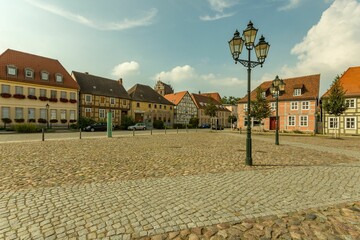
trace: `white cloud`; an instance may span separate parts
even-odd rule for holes
[[[208,0],[209,3],[212,10],[216,12],[218,12],[213,16],[207,15],[198,17],[203,21],[212,21],[233,16],[236,13],[224,13],[224,10],[238,4],[239,0]]]
[[[120,78],[124,78],[125,76],[137,74],[139,73],[140,64],[135,61],[129,61],[131,62],[126,62],[119,64],[113,68],[112,75],[117,77]]]
[[[219,92],[221,93],[224,89],[224,87],[231,89],[238,89],[242,87],[244,88],[247,84],[246,80],[241,80],[237,78],[229,77],[223,77],[212,73],[204,74],[200,74],[192,67],[188,65],[183,66],[178,66],[174,68],[169,71],[163,71],[155,75],[152,79],[156,81],[160,79],[160,80],[173,86],[176,92],[177,91],[187,90],[194,93],[199,91],[204,92]]]
[[[299,6],[300,2],[300,0],[289,0],[289,2],[285,5],[279,8],[278,10],[283,11],[290,10],[295,8]]]
[[[282,69],[282,73],[287,76],[302,75],[306,75],[316,73],[321,73],[321,78],[322,84],[327,88],[335,76],[344,72],[348,67],[360,65],[360,59],[358,55],[360,51],[360,3],[356,0],[335,0],[329,8],[323,13],[319,22],[310,29],[302,41],[294,46],[291,53],[297,56],[298,61],[295,66],[284,65]]]
[[[144,13],[142,13],[143,17],[136,19],[125,19],[120,22],[100,22],[94,21],[81,15],[77,14],[61,8],[61,7],[49,4],[36,0],[27,0],[30,4],[36,7],[51,13],[62,17],[67,19],[84,25],[93,28],[100,30],[123,30],[138,27],[151,25],[155,16],[157,15],[157,9],[153,8]]]

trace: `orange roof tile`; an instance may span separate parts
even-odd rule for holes
[[[79,89],[79,85],[77,83],[65,69],[58,60],[48,58],[31,54],[13,50],[12,49],[8,49],[0,55],[0,79],[5,80],[38,84],[52,86],[64,87],[65,88]],[[7,65],[14,65],[17,69],[17,76],[9,76],[7,73]],[[31,68],[34,72],[34,78],[32,79],[25,78],[25,68]],[[40,76],[42,71],[45,71],[49,73],[49,80],[47,81],[41,80]],[[61,74],[63,77],[63,82],[61,83],[56,82],[55,77],[57,73]]]
[[[285,85],[285,91],[281,93],[279,97],[279,101],[304,100],[316,100],[319,96],[320,74],[305,76],[283,79]],[[259,87],[264,91],[266,91],[266,99],[269,101],[275,101],[275,99],[270,92],[270,88],[272,83],[272,79],[271,81],[267,81],[262,83]],[[294,89],[301,88],[302,92],[301,96],[293,96]],[[251,93],[251,100],[256,100],[256,87]],[[247,103],[247,95],[238,101],[238,103]]]
[[[339,80],[345,91],[346,91],[345,96],[351,97],[352,96],[360,96],[360,66],[356,67],[352,67],[348,68],[346,72],[341,76]],[[331,87],[326,92],[321,98],[326,97],[329,95]]]
[[[176,105],[180,104],[179,103],[185,95],[186,95],[187,91],[181,91],[183,92],[179,92],[171,94],[166,94],[164,97],[169,101]]]
[[[223,106],[220,102],[209,96],[208,96],[201,94],[191,94],[191,96],[197,107],[197,108],[201,109],[205,109],[207,104],[211,103],[211,102],[217,106],[217,110],[220,111],[225,111],[230,112],[227,108]]]
[[[211,93],[200,93],[200,95],[207,96],[212,98],[219,102],[221,102],[221,98],[219,93],[218,92],[215,92]]]

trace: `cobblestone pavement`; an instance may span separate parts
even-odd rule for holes
[[[300,227],[310,227],[308,221],[336,222],[337,230],[330,234],[334,237],[353,239],[359,237],[355,230],[359,230],[360,172],[359,155],[343,154],[340,144],[337,153],[325,147],[318,151],[305,144],[292,146],[289,141],[277,147],[258,136],[254,137],[254,161],[258,164],[250,170],[238,161],[244,158],[244,136],[218,133],[196,133],[186,135],[139,137],[130,138],[102,139],[0,144],[1,156],[1,178],[0,205],[0,239],[100,239],[104,238],[115,239],[153,238],[158,239],[231,239],[267,237],[309,239],[313,237],[327,239],[326,230],[321,228],[306,235],[301,235]],[[335,216],[316,210],[324,208],[328,212],[336,212],[338,208],[330,208],[337,204],[341,206]],[[346,216],[352,225],[346,229],[342,221]],[[342,144],[358,144],[359,141],[344,140]],[[268,221],[273,223],[271,232],[266,232]],[[157,170],[160,175],[150,175]],[[297,215],[288,215],[296,210]],[[325,235],[316,232],[325,230]],[[256,235],[257,230],[265,232]],[[274,227],[275,222],[281,229]]]

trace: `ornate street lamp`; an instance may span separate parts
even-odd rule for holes
[[[247,101],[247,128],[246,151],[246,165],[252,166],[252,158],[251,154],[252,150],[251,141],[250,108],[251,73],[251,69],[259,65],[263,65],[267,56],[270,46],[265,40],[265,39],[262,35],[256,47],[254,44],[257,33],[257,29],[253,27],[253,23],[250,21],[247,27],[243,32],[244,39],[240,37],[240,33],[236,30],[233,38],[229,41],[229,45],[232,56],[235,61],[235,65],[239,61],[243,66],[247,67],[248,78]],[[244,43],[248,52],[248,59],[246,60],[239,59]],[[254,48],[258,61],[251,61],[251,52]]]
[[[46,115],[47,125],[47,129],[49,129],[49,105],[47,102],[46,107]]]
[[[272,82],[272,84],[270,88],[270,91],[276,99],[276,125],[275,144],[278,145],[279,145],[279,126],[278,107],[278,98],[281,92],[285,90],[285,85],[284,81],[277,76],[276,77]]]

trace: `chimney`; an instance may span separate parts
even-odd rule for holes
[[[121,85],[123,85],[123,79],[121,78],[119,78],[118,83]]]
[[[89,73],[90,72],[86,72],[84,73],[88,75]]]
[[[201,91],[198,91],[198,94],[201,94]]]

